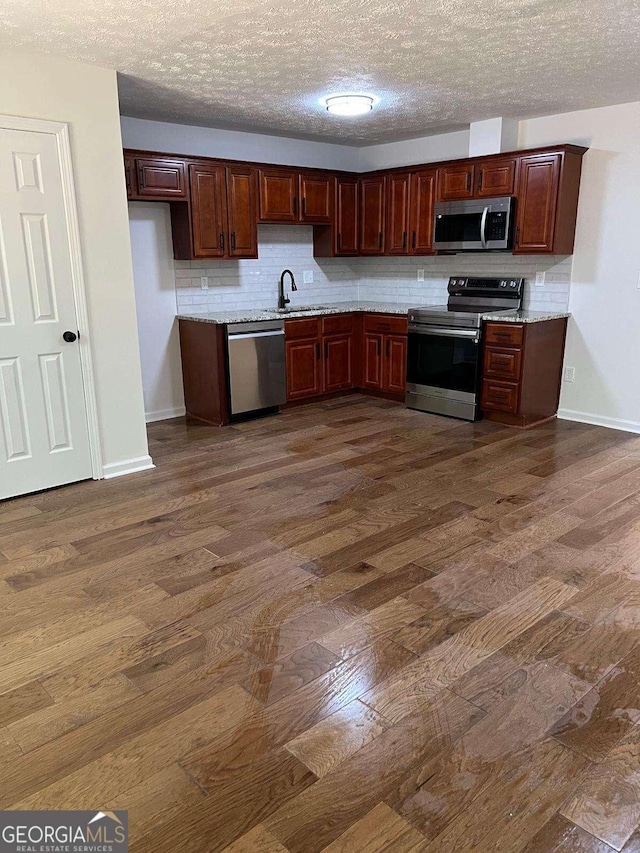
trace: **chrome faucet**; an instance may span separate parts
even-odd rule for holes
[[[291,281],[291,291],[297,291],[297,285],[296,287],[294,276],[291,270],[285,269],[281,274],[279,282],[278,305],[278,310],[282,311],[286,310],[286,305],[290,302],[289,298],[285,296],[284,287],[284,278],[287,273],[290,277]]]

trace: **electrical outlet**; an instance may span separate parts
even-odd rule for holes
[[[303,283],[308,284],[312,284],[314,279],[313,274],[313,270],[307,270],[303,271]]]
[[[545,272],[543,271],[541,272],[537,272],[535,278],[535,286],[538,287],[544,287],[545,283]]]
[[[204,290],[208,290],[209,286],[208,277],[204,276],[203,275],[200,279],[201,289]]]
[[[571,383],[575,381],[575,367],[569,366],[564,367],[564,377],[565,381]]]
[[[423,282],[425,279],[425,270],[423,269],[418,269],[417,272],[417,281],[419,281]]]

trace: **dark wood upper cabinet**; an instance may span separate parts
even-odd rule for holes
[[[437,185],[437,201],[445,201],[472,198],[474,193],[474,163],[466,161],[438,168]]]
[[[335,253],[339,255],[357,255],[359,247],[359,203],[358,180],[340,177],[337,181],[336,192],[336,238]]]
[[[360,205],[361,211],[360,234],[360,254],[367,255],[380,255],[385,253],[384,239],[385,219],[385,176],[363,177],[360,182]]]
[[[150,197],[158,199],[187,199],[187,186],[185,160],[157,157],[153,158],[136,158],[137,174],[137,195],[141,197]]]
[[[298,222],[299,218],[298,200],[299,182],[299,175],[298,171],[276,168],[272,169],[262,168],[259,172],[259,221],[267,223]]]
[[[386,183],[387,196],[386,205],[386,229],[385,254],[394,255],[406,254],[410,251],[409,228],[410,204],[410,174],[405,172],[387,174]]]
[[[524,156],[520,162],[520,173],[516,217],[516,230],[514,248],[514,253],[544,253],[553,251],[557,201],[558,196],[561,160],[562,154]]]
[[[433,254],[433,208],[435,195],[436,169],[430,168],[414,172],[411,176],[410,211],[410,253],[418,255]]]
[[[494,159],[475,164],[475,197],[496,197],[513,195],[515,190],[516,158]]]
[[[220,166],[202,166],[190,165],[189,176],[191,193],[193,254],[193,258],[222,258],[226,256],[227,240],[225,214],[225,181],[224,168]]]
[[[226,167],[226,192],[227,200],[228,232],[227,249],[229,257],[238,258],[258,258],[257,226],[256,181],[255,171],[251,168],[238,165]]]
[[[129,156],[125,156],[124,161],[125,181],[127,193],[127,197],[131,199],[134,194],[135,168],[135,161],[133,157]]]
[[[300,221],[310,223],[325,223],[330,224],[333,220],[333,206],[335,177],[325,174],[301,173],[299,178],[300,186]]]

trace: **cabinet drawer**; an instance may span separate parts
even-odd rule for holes
[[[497,344],[503,346],[520,346],[523,341],[523,326],[521,325],[502,323],[492,323],[490,322],[485,324],[485,344]]]
[[[492,346],[486,346],[484,353],[484,375],[486,378],[493,377],[516,381],[520,379],[520,374],[522,351],[520,348],[503,348]]]
[[[326,335],[331,334],[335,334],[350,333],[353,329],[353,314],[343,314],[341,315],[337,315],[325,316],[321,318],[322,322],[322,333]]]
[[[364,323],[364,328],[365,332],[374,332],[398,334],[406,334],[408,323],[406,316],[400,316],[381,314],[365,314]]]
[[[287,339],[302,338],[315,338],[319,337],[320,323],[318,317],[311,318],[291,319],[285,321],[285,335]]]
[[[518,397],[519,387],[518,383],[501,382],[488,379],[484,379],[482,387],[481,406],[483,409],[504,412],[513,414],[517,413],[518,407]]]

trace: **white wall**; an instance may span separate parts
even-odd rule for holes
[[[176,317],[176,292],[171,230],[170,209],[167,203],[129,202],[129,215],[137,311],[145,412],[147,422],[180,416],[185,413],[178,328]]]
[[[89,332],[93,353],[102,449],[106,472],[110,475],[150,465],[145,429],[126,197],[123,174],[116,80],[116,72],[55,57],[20,52],[0,51],[0,113],[65,122],[69,124],[90,324]]]
[[[151,121],[122,116],[121,123],[124,147],[191,155],[214,157],[289,165],[357,171],[359,162],[358,149],[354,147],[243,132]]]
[[[569,141],[589,146],[583,165],[570,301],[571,315],[565,364],[576,368],[575,383],[563,383],[560,412],[564,417],[601,423],[640,432],[640,292],[639,286],[640,250],[638,227],[640,220],[640,102],[527,120],[520,123],[519,145],[523,148]]]
[[[364,171],[391,168],[398,166],[428,163],[450,159],[467,157],[469,153],[469,129],[448,133],[440,134],[402,141],[365,147],[359,150],[360,157],[358,171]]]

